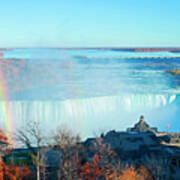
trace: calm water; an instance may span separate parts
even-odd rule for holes
[[[43,122],[44,127],[53,128],[58,125],[65,123],[76,131],[80,132],[83,137],[91,136],[93,132],[104,131],[112,129],[122,130],[134,124],[142,113],[149,123],[154,126],[158,126],[160,130],[167,130],[167,124],[170,123],[170,131],[180,131],[180,125],[178,115],[180,112],[179,108],[180,102],[180,77],[176,77],[166,73],[166,69],[173,69],[180,68],[180,53],[159,52],[149,53],[138,53],[107,50],[69,50],[47,49],[18,49],[11,51],[5,51],[5,58],[15,58],[8,61],[7,65],[0,69],[3,73],[8,92],[8,106],[12,114],[12,119],[17,127],[27,123],[27,121],[38,120]],[[168,59],[165,57],[178,57]]]

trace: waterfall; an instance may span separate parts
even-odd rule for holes
[[[81,99],[69,99],[62,101],[10,101],[6,102],[8,105],[9,111],[11,111],[12,117],[15,127],[19,127],[24,124],[27,124],[28,121],[40,121],[46,127],[50,128],[50,127],[54,128],[60,124],[65,123],[71,126],[71,127],[79,129],[79,131],[83,130],[90,132],[96,126],[100,128],[107,124],[107,126],[111,127],[112,121],[117,119],[116,125],[118,123],[125,127],[128,122],[124,122],[124,118],[133,120],[132,114],[138,114],[153,110],[154,109],[162,108],[172,103],[176,99],[176,95],[154,95],[152,94],[148,95],[144,94],[134,95],[130,95],[126,94],[128,95],[117,96],[97,97]],[[118,120],[122,121],[120,124]],[[1,103],[5,103],[2,100]],[[85,132],[84,135],[88,135]],[[0,113],[1,116],[1,110]]]

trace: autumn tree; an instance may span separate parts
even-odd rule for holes
[[[112,150],[110,144],[108,143],[103,142],[103,138],[99,137],[94,140],[94,141],[90,146],[86,147],[87,157],[91,154],[97,154],[99,158],[99,166],[102,167],[104,176],[106,176],[106,174],[109,174],[119,162],[119,160],[118,156],[115,151]]]
[[[5,152],[6,154],[9,148],[10,143],[8,138],[4,131],[0,129],[0,158],[2,158],[2,156]]]
[[[92,180],[100,178],[102,175],[103,177],[103,167],[99,167],[99,161],[100,159],[98,155],[96,154],[95,153],[93,162],[87,162],[81,167],[81,171],[83,179],[86,180]]]
[[[28,167],[24,166],[20,167],[15,165],[7,165],[5,161],[4,163],[4,156],[10,153],[10,144],[9,140],[4,131],[0,129],[0,180],[8,179],[11,180],[15,180],[19,179],[20,180],[25,178],[28,179],[28,177],[31,173],[30,169]]]
[[[6,169],[5,162],[4,164],[3,159],[4,153],[5,155],[8,151],[8,148],[9,142],[7,137],[4,131],[0,129],[0,180],[3,180],[5,175]]]

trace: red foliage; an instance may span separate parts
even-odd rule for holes
[[[98,165],[99,159],[99,157],[96,153],[94,156],[94,161],[90,163],[87,162],[81,169],[82,173],[83,179],[88,180],[94,180],[102,176],[102,167],[101,169]]]
[[[0,141],[4,143],[9,144],[9,143],[8,139],[4,131],[0,129]]]
[[[22,167],[7,165],[3,162],[0,162],[0,180],[8,179],[9,180],[21,180],[29,176],[31,173],[30,169],[27,167],[26,166]]]
[[[1,151],[0,158],[0,180],[6,180],[4,179],[11,180],[21,180],[27,177],[31,174],[31,172],[29,168],[25,166],[21,167],[11,165],[7,165],[3,162],[3,158],[4,153],[9,153],[8,145],[10,144],[8,139],[3,130],[0,129],[0,153]]]

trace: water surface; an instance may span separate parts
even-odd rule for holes
[[[146,121],[154,126],[158,126],[160,130],[167,130],[167,124],[170,124],[170,131],[178,131],[180,127],[178,118],[180,101],[180,77],[174,76],[166,73],[166,70],[180,68],[180,53],[158,52],[147,53],[106,50],[71,50],[49,49],[13,49],[15,50],[5,52],[5,56],[7,64],[0,69],[3,73],[8,91],[8,106],[12,113],[13,120],[17,126],[19,126],[33,120],[43,121],[42,122],[46,128],[53,128],[59,124],[66,123],[76,131],[80,132],[83,137],[91,136],[94,131],[105,131],[111,129],[123,130],[135,123],[141,114],[145,115]]]

